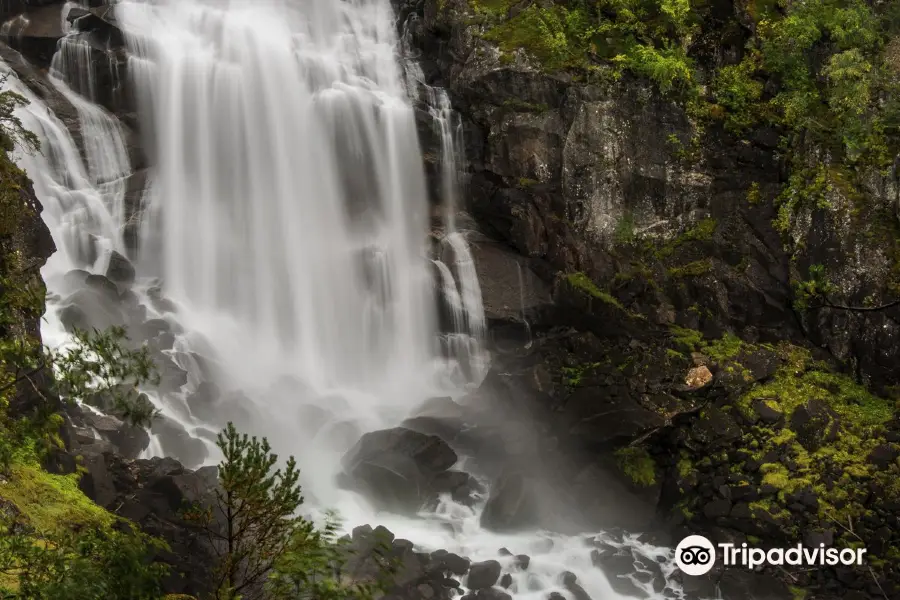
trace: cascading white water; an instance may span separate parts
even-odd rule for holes
[[[87,268],[102,272],[105,268],[109,252],[115,248],[119,233],[119,224],[110,209],[103,191],[97,187],[70,133],[65,126],[41,100],[19,81],[9,67],[3,64],[2,69],[6,77],[5,87],[21,95],[30,102],[16,111],[24,127],[36,133],[42,144],[40,153],[17,148],[15,155],[16,162],[27,172],[32,180],[36,194],[43,204],[42,217],[53,235],[58,250],[50,257],[42,272],[49,290],[56,293],[65,289],[64,275],[71,270]],[[65,334],[51,310],[42,331],[45,343],[59,345],[65,341]]]
[[[431,302],[424,239],[427,209],[415,125],[393,60],[391,8],[381,3],[304,2],[177,2],[122,2],[117,13],[136,56],[135,83],[141,95],[151,96],[159,164],[154,176],[144,243],[160,253],[145,253],[142,265],[159,270],[168,291],[197,316],[198,329],[213,340],[226,322],[236,355],[224,359],[244,366],[245,375],[256,379],[279,372],[301,373],[306,383],[320,389],[350,383],[375,393],[403,394],[409,370],[420,372],[430,369]]]
[[[349,525],[375,521],[429,549],[446,548],[477,560],[497,557],[499,547],[533,555],[529,571],[515,571],[512,592],[516,598],[543,599],[553,590],[570,597],[557,578],[563,570],[573,571],[593,600],[622,598],[592,563],[583,539],[540,533],[500,536],[479,527],[480,505],[473,509],[444,498],[436,511],[415,520],[374,512],[362,498],[334,486],[340,456],[354,440],[337,434],[344,428],[357,432],[395,424],[423,399],[449,389],[443,375],[452,368],[433,352],[435,325],[427,251],[427,199],[415,125],[397,61],[393,18],[388,0],[235,0],[223,2],[197,0],[122,1],[117,12],[132,51],[129,68],[137,89],[145,131],[157,159],[148,194],[136,291],[142,296],[158,276],[178,309],[174,356],[190,374],[183,390],[153,397],[167,416],[192,429],[205,423],[185,399],[204,383],[195,352],[218,360],[221,386],[244,391],[245,427],[268,436],[281,452],[296,454],[315,504],[337,509]],[[24,123],[45,141],[45,155],[18,155],[45,207],[44,217],[60,249],[43,271],[51,290],[62,289],[63,274],[76,267],[103,272],[108,251],[121,248],[122,215],[120,194],[110,186],[130,172],[120,130],[110,115],[69,88],[91,61],[74,33],[62,43],[55,67],[57,86],[79,111],[87,160],[82,161],[72,137],[41,101],[12,78],[8,84],[32,101],[20,111]],[[458,133],[445,94],[428,98],[443,141],[445,224],[437,268],[461,338],[478,354],[485,324],[474,261],[462,233],[456,230]],[[322,426],[308,427],[297,408],[310,405],[331,415]],[[649,556],[670,558],[672,552],[625,540]],[[60,329],[51,316],[45,335],[49,344],[59,342]],[[634,582],[654,598],[663,598],[644,583]]]
[[[408,95],[412,101],[423,101],[427,107],[441,144],[440,161],[441,198],[443,202],[443,222],[439,240],[440,250],[434,261],[439,274],[442,291],[452,317],[452,330],[444,332],[441,337],[444,352],[455,358],[474,379],[481,379],[486,373],[490,361],[482,348],[486,329],[481,290],[472,254],[464,235],[457,227],[457,214],[460,209],[460,165],[465,164],[462,124],[452,108],[450,100],[445,90],[427,85],[409,39],[409,31],[407,22],[400,43],[404,82]]]

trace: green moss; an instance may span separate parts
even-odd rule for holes
[[[689,476],[695,470],[693,465],[688,455],[683,451],[676,466],[678,474],[681,478],[685,478]]]
[[[796,586],[788,586],[790,592],[791,592],[793,600],[804,600],[807,596],[807,590]]]
[[[703,335],[699,331],[674,325],[669,328],[674,343],[679,346],[689,351],[694,351],[698,349],[703,342]]]
[[[582,364],[574,367],[563,367],[563,384],[570,388],[576,388],[581,385],[584,377],[587,373],[601,366],[602,364],[598,362]]]
[[[748,345],[735,335],[731,333],[726,333],[722,338],[713,341],[704,345],[702,352],[717,362],[725,362],[734,359],[744,350],[750,349]]]
[[[566,278],[570,285],[605,303],[624,311],[625,309],[617,299],[607,292],[602,290],[595,284],[584,273],[578,272],[567,275]]]
[[[686,244],[709,241],[713,236],[717,228],[717,221],[712,218],[706,218],[701,220],[676,237],[659,248],[652,249],[653,254],[659,259],[663,259],[670,256],[680,247]]]
[[[677,351],[670,348],[666,348],[666,353],[669,358],[678,360],[682,360],[685,358],[683,353]]]
[[[747,195],[747,199],[748,203],[752,205],[758,205],[761,201],[761,196],[759,188],[759,184],[757,182],[753,182],[748,190]]]
[[[613,237],[614,241],[620,245],[629,245],[635,242],[636,238],[635,227],[636,227],[634,218],[630,213],[626,213],[617,221]]]
[[[711,272],[712,268],[712,263],[711,259],[702,259],[677,267],[670,268],[668,271],[668,275],[674,278],[697,277],[705,275]]]
[[[58,533],[62,530],[80,530],[86,528],[107,527],[113,523],[115,517],[89,500],[78,487],[79,473],[64,476],[47,474],[38,464],[18,463],[10,468],[9,481],[0,487],[0,498],[12,502],[37,532]]]
[[[520,178],[518,181],[520,187],[526,188],[531,187],[540,183],[538,180],[531,179],[527,178]]]
[[[559,5],[544,7],[537,4],[531,4],[511,19],[499,22],[484,34],[485,39],[496,42],[504,53],[509,54],[521,49],[539,61],[542,66],[549,70],[557,70],[569,67],[589,68],[586,58],[592,32],[588,20],[587,13],[577,8],[571,10]]]
[[[627,476],[637,485],[646,487],[655,484],[656,480],[656,466],[654,460],[644,448],[636,447],[626,447],[620,449],[615,453],[618,464],[623,473]]]

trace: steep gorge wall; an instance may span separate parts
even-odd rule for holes
[[[725,331],[739,332],[747,341],[808,340],[879,388],[897,384],[897,311],[796,310],[796,284],[807,279],[810,266],[822,264],[835,287],[832,303],[856,307],[883,305],[897,299],[898,186],[896,169],[864,171],[852,184],[839,161],[824,150],[811,148],[805,161],[830,173],[824,199],[816,204],[778,200],[792,173],[782,137],[793,135],[787,129],[764,125],[735,136],[720,124],[700,128],[685,101],[660,92],[658,83],[626,73],[614,77],[599,67],[587,71],[550,69],[524,50],[499,49],[477,1],[432,1],[398,4],[401,15],[415,15],[408,25],[430,82],[447,88],[467,122],[471,209],[478,219],[529,259],[546,278],[582,271],[626,306],[663,325],[675,324],[700,330],[713,338]],[[740,62],[750,31],[739,24],[745,10],[731,1],[706,4],[710,25],[694,42],[695,61],[711,69]],[[553,3],[513,3],[509,15]]]

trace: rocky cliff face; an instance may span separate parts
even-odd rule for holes
[[[854,167],[852,178],[837,155],[808,143],[801,167],[786,148],[789,129],[763,124],[737,135],[720,124],[700,127],[690,104],[661,92],[658,84],[627,73],[613,77],[603,66],[585,70],[549,68],[513,34],[501,41],[489,24],[512,23],[525,11],[553,10],[554,2],[486,3],[467,0],[395,1],[407,42],[417,50],[428,83],[447,89],[465,124],[469,207],[482,230],[512,248],[553,293],[554,304],[529,315],[536,338],[530,348],[501,358],[496,371],[528,388],[515,393],[519,406],[539,407],[549,430],[584,469],[575,481],[607,481],[617,470],[632,507],[637,496],[658,510],[659,524],[678,535],[703,531],[716,540],[782,545],[799,543],[878,546],[877,577],[837,570],[790,577],[787,582],[815,590],[815,597],[891,597],[895,589],[897,556],[887,550],[885,534],[899,523],[891,479],[898,474],[896,402],[890,390],[897,382],[897,170]],[[753,25],[742,4],[723,2],[707,4],[714,27],[701,35],[690,51],[717,67],[740,62]],[[793,187],[799,173],[818,173],[799,194]],[[822,293],[807,303],[810,279]]]
[[[856,311],[822,308],[802,314],[795,309],[795,284],[806,279],[810,266],[821,264],[835,285],[833,304],[862,307],[886,304],[896,299],[897,172],[871,173],[861,191],[840,180],[839,166],[824,151],[807,159],[836,173],[828,181],[827,202],[786,208],[776,200],[790,176],[781,138],[788,132],[767,126],[737,137],[716,126],[700,131],[685,104],[662,94],[653,82],[627,75],[615,78],[601,70],[586,73],[549,71],[525,51],[504,52],[486,38],[476,1],[430,1],[398,4],[414,46],[420,50],[428,82],[446,88],[466,120],[470,208],[481,222],[526,257],[547,281],[557,273],[582,272],[629,307],[664,325],[673,324],[695,328],[713,336],[734,330],[750,341],[810,341],[878,387],[896,384],[897,310]],[[729,42],[726,33],[712,31],[716,63],[726,59],[743,38]],[[720,2],[717,9],[733,22],[742,13],[738,6]],[[533,4],[525,1],[510,9],[511,16]]]

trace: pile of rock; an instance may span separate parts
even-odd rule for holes
[[[474,502],[473,495],[482,488],[473,477],[466,473],[450,469],[459,461],[456,452],[438,436],[425,434],[402,427],[366,433],[342,458],[343,472],[340,482],[346,487],[362,493],[380,509],[405,514],[415,514],[424,507],[436,504],[440,494],[447,493],[459,501]]]

